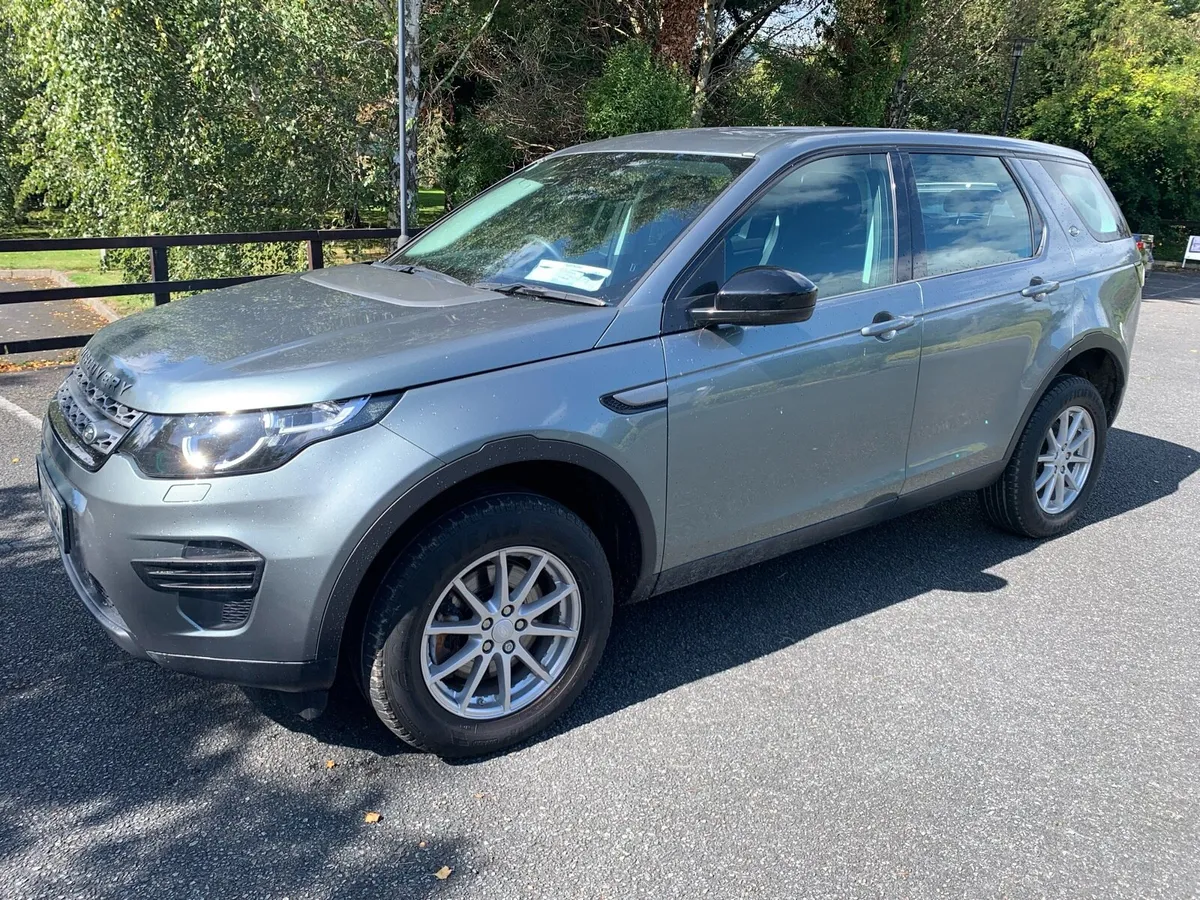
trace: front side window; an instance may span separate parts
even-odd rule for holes
[[[1033,256],[1035,250],[1031,215],[1025,199],[1007,168],[998,157],[957,154],[914,154],[910,155],[924,235],[925,275],[935,276],[1004,263]]]
[[[620,300],[675,239],[752,161],[748,158],[659,153],[627,152],[575,154],[543,160],[486,192],[382,262],[383,266],[420,265],[471,284],[526,284],[592,297],[609,302]]]
[[[724,280],[742,269],[760,265],[781,267],[802,274],[817,285],[821,299],[894,283],[895,274],[895,232],[890,170],[886,154],[855,154],[821,159],[799,167],[778,181],[733,224],[724,240]]]
[[[1119,211],[1108,195],[1096,174],[1088,167],[1067,163],[1043,161],[1040,163],[1065,196],[1075,211],[1095,238],[1102,241],[1109,241],[1129,236],[1129,232]]]

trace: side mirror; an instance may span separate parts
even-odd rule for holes
[[[812,282],[801,274],[777,267],[761,266],[744,269],[734,274],[717,292],[712,307],[690,309],[691,320],[697,325],[766,325],[803,322],[811,318],[817,298],[818,289]]]

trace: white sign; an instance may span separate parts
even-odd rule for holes
[[[1186,267],[1186,262],[1190,260],[1200,261],[1200,236],[1189,236],[1183,260],[1183,267]]]

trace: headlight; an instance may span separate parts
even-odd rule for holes
[[[189,478],[261,472],[279,467],[309,445],[327,438],[361,429],[377,422],[392,408],[400,395],[392,394],[318,403],[308,406],[283,409],[172,416],[146,415],[121,443],[120,451],[130,456],[146,476],[165,478]]]

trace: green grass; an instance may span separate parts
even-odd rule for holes
[[[418,193],[418,223],[423,226],[432,224],[445,213],[445,191],[437,188],[421,188]]]
[[[0,269],[51,269],[67,272],[77,271],[86,272],[100,272],[100,258],[98,250],[64,250],[59,251],[9,252],[0,253]]]
[[[0,253],[0,270],[11,269],[46,269],[61,272],[73,283],[82,287],[116,284],[124,282],[123,273],[119,270],[101,270],[99,250],[65,250],[61,251],[8,252]],[[125,315],[153,305],[150,295],[129,295],[104,299],[108,304],[118,312]],[[12,229],[7,237],[43,237],[45,233],[14,234]],[[33,228],[27,226],[25,230],[33,232]]]

